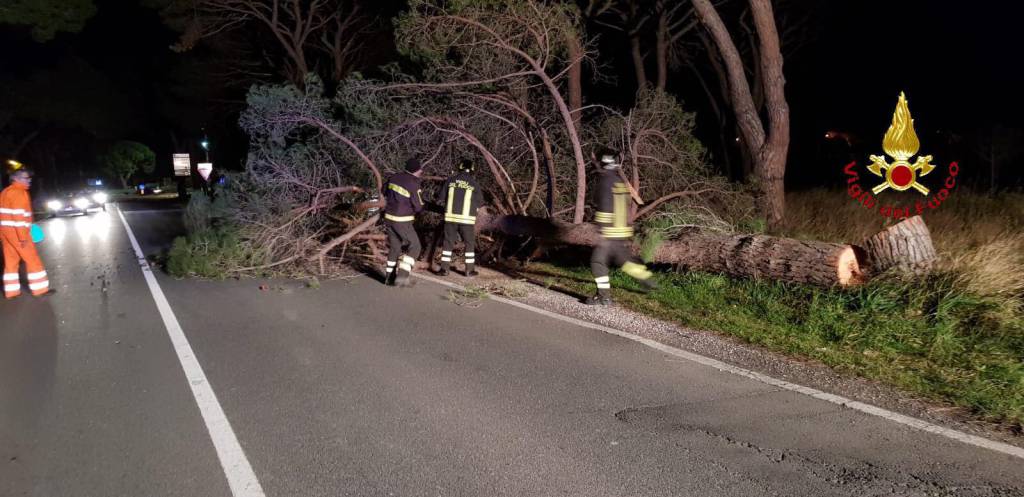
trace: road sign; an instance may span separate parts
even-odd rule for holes
[[[197,163],[197,170],[204,180],[208,180],[213,168],[213,164],[208,162],[204,163]]]
[[[173,167],[175,176],[182,176],[186,177],[191,175],[191,168],[190,155],[186,153],[182,154],[173,154]]]

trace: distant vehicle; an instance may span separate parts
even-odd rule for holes
[[[45,205],[47,212],[54,216],[86,215],[93,212],[106,211],[106,204],[108,201],[108,194],[102,191],[90,190],[84,190],[78,192],[58,195],[48,199]]]
[[[151,183],[147,184],[139,184],[136,189],[137,193],[140,195],[153,195],[162,193],[163,191],[161,187],[158,183]]]

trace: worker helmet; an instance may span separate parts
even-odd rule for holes
[[[461,159],[458,165],[458,170],[462,172],[473,172],[475,169],[475,165],[473,161],[469,159]]]
[[[605,147],[599,152],[598,156],[602,169],[611,170],[620,168],[621,166],[618,159],[618,152],[613,149]]]

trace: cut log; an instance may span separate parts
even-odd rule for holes
[[[928,227],[920,216],[913,216],[891,226],[866,240],[864,246],[872,275],[888,271],[904,274],[923,275],[932,270],[937,257]]]
[[[865,282],[865,253],[859,248],[851,245],[783,238],[764,235],[731,235],[695,234],[661,244],[653,253],[653,262],[676,265],[691,270],[726,274],[737,277],[767,279],[824,286],[849,286]],[[477,223],[478,231],[493,231],[514,236],[532,236],[571,245],[594,246],[601,240],[596,226],[589,224],[574,225],[525,216],[491,216],[482,211]]]

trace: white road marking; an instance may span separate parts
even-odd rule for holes
[[[222,468],[234,497],[265,497],[264,492],[215,394],[182,329],[160,287],[136,239],[121,210],[117,209],[137,258],[146,282],[155,302],[212,441]]]
[[[941,426],[916,418],[819,390],[782,380],[754,371],[735,366],[706,356],[687,351],[617,329],[567,316],[514,300],[490,294],[489,299],[517,307],[575,325],[600,331],[634,341],[667,354],[720,370],[748,378],[783,389],[804,394],[808,396],[889,420],[915,429],[935,434],[967,444],[991,450],[1019,458],[1024,459],[1024,448],[984,438]],[[413,273],[414,276],[454,289],[465,290],[464,286],[419,273]]]

